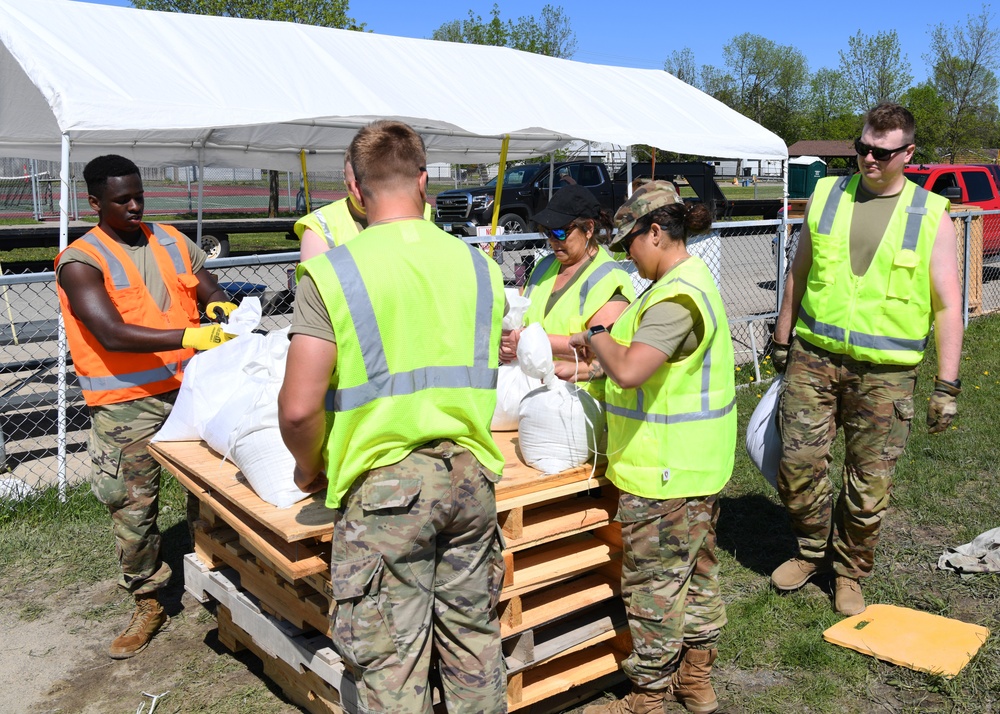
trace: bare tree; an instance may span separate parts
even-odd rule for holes
[[[664,70],[690,85],[698,87],[698,75],[695,63],[693,51],[690,48],[686,47],[681,50],[674,50],[664,63]]]

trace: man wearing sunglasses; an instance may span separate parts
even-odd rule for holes
[[[948,213],[949,201],[908,181],[902,171],[915,150],[913,114],[897,104],[882,103],[869,112],[856,146],[858,173],[851,177],[830,177],[819,182],[810,200],[774,333],[774,364],[786,377],[779,412],[783,449],[777,485],[798,542],[799,554],[779,566],[771,576],[776,589],[788,592],[803,587],[813,576],[833,571],[835,609],[846,616],[864,612],[865,604],[859,581],[871,574],[880,523],[888,503],[895,463],[905,447],[914,413],[913,391],[933,321],[939,366],[926,416],[930,433],[945,431],[956,414],[956,397],[961,392],[958,374],[963,332],[955,230]],[[830,451],[838,425],[844,428],[846,453],[841,491],[836,493],[828,477]]]

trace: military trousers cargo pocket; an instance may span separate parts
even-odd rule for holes
[[[353,560],[333,563],[331,567],[331,583],[333,597],[337,604],[332,630],[332,638],[337,651],[349,662],[363,668],[377,668],[398,651],[388,596],[382,586],[384,565],[380,553]]]
[[[120,507],[125,504],[128,494],[127,487],[120,475],[120,470],[122,455],[121,449],[110,445],[96,437],[92,429],[88,437],[88,452],[91,462],[91,471],[90,478],[92,491],[97,500],[104,505],[112,507]]]
[[[503,554],[505,544],[501,530],[497,527],[489,554],[488,572],[489,602],[491,612],[498,606],[505,578],[505,565]]]
[[[882,460],[893,461],[900,457],[908,440],[914,416],[914,406],[912,397],[901,399],[893,401],[893,415],[882,454]]]

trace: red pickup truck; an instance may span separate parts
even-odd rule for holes
[[[974,205],[987,211],[1000,210],[1000,198],[993,168],[979,165],[929,164],[908,165],[904,172],[906,177],[931,191],[947,198],[954,204]],[[984,231],[983,250],[984,256],[991,256],[1000,253],[1000,214],[986,214],[984,218]]]

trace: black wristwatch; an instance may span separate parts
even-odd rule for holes
[[[607,328],[602,325],[595,325],[587,330],[586,336],[586,340],[589,345],[593,336],[599,333],[607,333]]]

